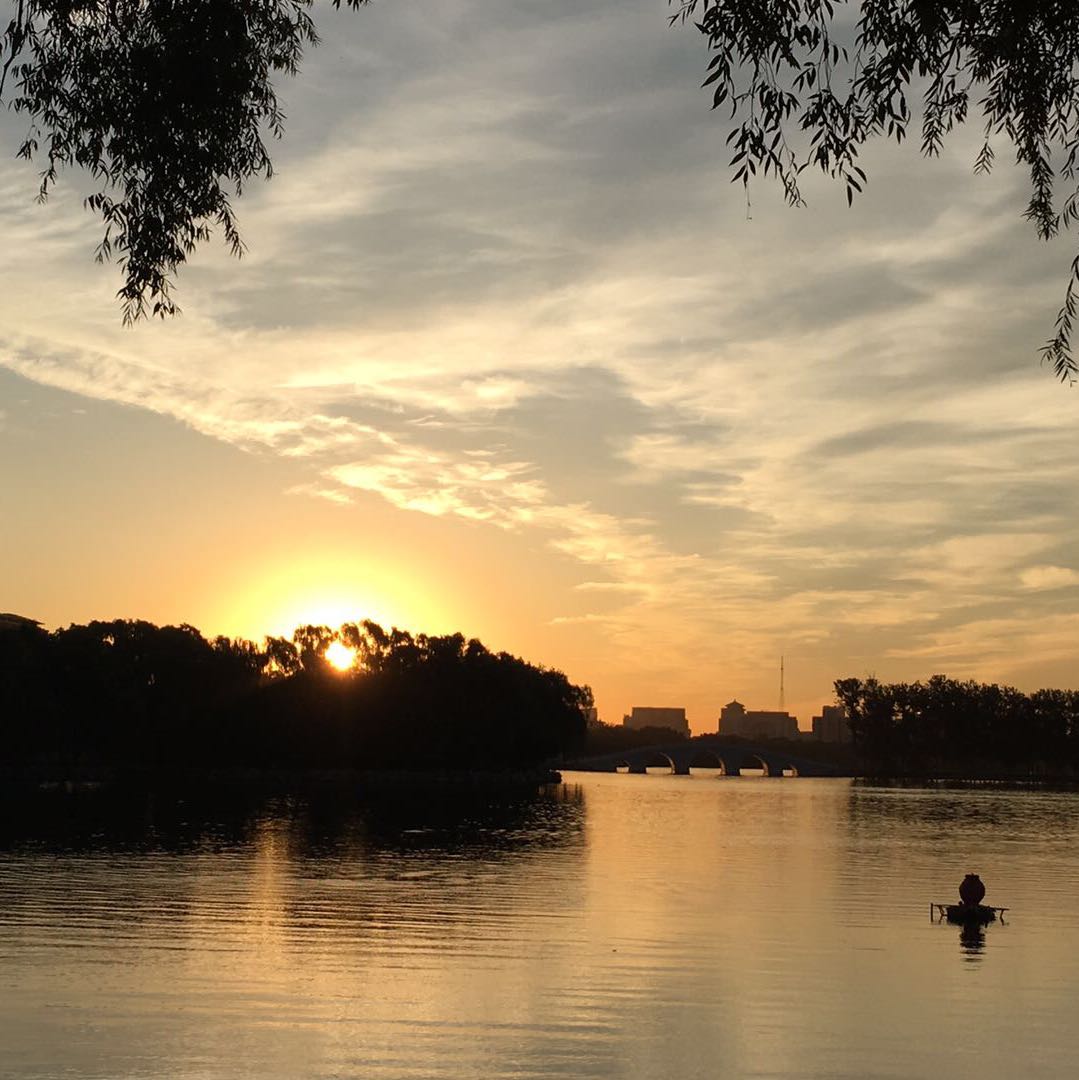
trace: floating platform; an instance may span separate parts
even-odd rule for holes
[[[961,925],[982,925],[997,921],[1004,922],[1004,915],[1009,909],[1001,907],[995,907],[979,904],[950,904],[930,903],[930,910],[931,918]]]

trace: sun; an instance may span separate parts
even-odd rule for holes
[[[333,641],[326,649],[324,655],[325,659],[332,667],[341,672],[349,671],[354,666],[356,654],[354,649],[350,648],[339,641]]]

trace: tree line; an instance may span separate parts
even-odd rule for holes
[[[261,644],[221,636],[208,640],[193,625],[159,626],[141,620],[96,621],[49,632],[28,623],[0,634],[0,764],[58,777],[104,772],[143,771],[166,772],[184,768],[486,770],[529,769],[579,747],[592,691],[570,682],[563,672],[529,663],[459,634],[432,636],[384,628],[368,620],[339,627],[302,626],[290,637],[269,637]],[[326,649],[337,640],[356,652],[352,669],[338,672],[326,659]]]
[[[1028,695],[1012,687],[957,680],[937,674],[925,682],[883,684],[874,678],[838,680],[835,685],[837,699],[846,709],[862,771],[877,776],[1035,777],[1040,776],[1073,776],[1079,768],[1079,690],[1043,689]]]

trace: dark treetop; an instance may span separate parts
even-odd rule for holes
[[[1079,691],[1046,689],[1027,695],[1012,687],[958,681],[938,674],[926,682],[883,684],[874,679],[846,679],[835,682],[837,698],[846,708],[855,745],[865,771],[876,776],[979,776],[1001,778],[1074,777],[1079,766]]]

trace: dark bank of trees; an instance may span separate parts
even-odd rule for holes
[[[1044,689],[1028,695],[1012,687],[950,679],[938,674],[925,682],[884,684],[874,679],[846,679],[835,682],[837,698],[848,711],[854,743],[863,771],[874,776],[918,776],[1007,778],[1050,777],[1062,778],[1079,776],[1079,691]]]
[[[533,665],[458,634],[443,636],[414,635],[367,622],[339,628],[303,626],[290,638],[269,638],[262,645],[220,637],[208,641],[191,625],[159,627],[144,621],[94,622],[48,633],[28,623],[0,633],[0,767],[55,778],[194,769],[336,769],[487,770],[529,769],[577,748],[583,738],[591,690],[571,684],[562,672]],[[338,671],[325,659],[326,647],[337,641],[355,650],[356,661],[350,670]]]

